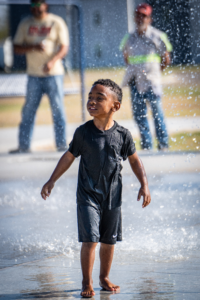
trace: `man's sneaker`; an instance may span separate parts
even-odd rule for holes
[[[26,149],[19,148],[9,151],[9,154],[19,154],[22,153],[20,154],[26,153],[30,153],[31,152],[30,149]]]
[[[67,146],[61,146],[57,148],[57,151],[62,152],[67,151],[68,147],[67,149]]]
[[[158,150],[162,152],[169,152],[169,148],[167,147],[158,147]]]

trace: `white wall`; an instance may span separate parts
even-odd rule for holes
[[[99,1],[95,0],[83,0],[82,3],[83,7],[84,19],[85,54],[86,64],[87,67],[113,66],[122,65],[124,64],[122,55],[119,49],[119,45],[123,36],[127,33],[128,29],[127,14],[127,4],[126,0],[103,0]]]

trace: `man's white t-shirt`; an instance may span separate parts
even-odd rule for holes
[[[60,45],[69,45],[69,35],[67,26],[62,18],[54,14],[48,13],[46,17],[42,20],[37,19],[32,16],[28,17],[21,21],[19,25],[15,36],[13,41],[14,45],[35,45],[43,42],[44,47],[44,51],[30,51],[26,53],[27,67],[27,71],[28,75],[34,76],[43,77],[47,76],[47,74],[43,72],[43,68],[45,64],[51,60],[53,56],[57,53]],[[55,62],[53,67],[48,74],[49,75],[48,76],[61,75],[65,72],[64,71],[61,58]]]

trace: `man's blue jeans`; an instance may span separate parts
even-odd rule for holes
[[[39,77],[28,76],[27,90],[26,101],[22,111],[22,119],[19,130],[19,148],[23,150],[28,150],[30,147],[31,140],[35,118],[36,112],[40,103],[43,94],[47,94],[49,98],[52,111],[56,141],[57,148],[66,147],[66,121],[64,109],[63,96],[63,78],[62,74],[57,76]]]
[[[162,108],[161,100],[160,96],[155,95],[151,89],[144,93],[139,93],[136,88],[134,83],[130,84],[132,107],[134,118],[138,125],[140,131],[141,139],[141,145],[142,149],[152,149],[152,139],[147,118],[147,101],[149,102],[151,107],[155,125],[155,129],[158,142],[158,149],[168,148],[168,136],[164,120],[164,116]]]

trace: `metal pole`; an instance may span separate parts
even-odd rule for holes
[[[85,65],[84,54],[84,48],[83,29],[83,15],[82,8],[79,6],[77,6],[78,12],[78,20],[79,36],[80,52],[79,50],[80,60],[80,68],[81,86],[81,91],[82,109],[82,121],[85,122],[86,120],[86,112],[85,93],[85,88],[84,69]]]
[[[127,0],[127,10],[128,26],[128,31],[129,33],[134,31],[135,29],[134,16],[135,4],[135,0]]]

